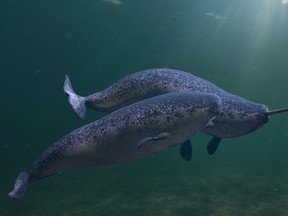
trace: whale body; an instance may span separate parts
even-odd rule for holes
[[[80,96],[74,93],[70,80],[67,75],[64,84],[64,92],[68,95],[68,99],[73,109],[80,118],[84,118],[85,114],[86,106],[95,110],[108,112],[115,110],[132,103],[154,96],[176,91],[195,92],[210,93],[219,97],[222,105],[221,113],[215,118],[213,127],[205,127],[202,132],[210,135],[215,138],[211,140],[218,142],[220,138],[229,138],[238,137],[253,132],[269,121],[269,117],[266,113],[269,111],[267,106],[247,100],[239,96],[229,93],[210,82],[201,78],[179,69],[163,68],[157,68],[140,71],[129,75],[121,79],[105,89],[85,97]]]
[[[178,144],[185,143],[180,153],[189,160],[189,154],[185,156],[185,151],[192,151],[189,148],[189,139],[196,133],[206,127],[211,127],[215,118],[221,111],[222,107],[221,100],[215,94],[192,92],[174,92],[152,97],[119,109],[111,113],[96,121],[79,128],[68,134],[49,147],[39,156],[30,172],[21,172],[15,182],[14,188],[8,195],[14,199],[21,199],[24,195],[28,184],[62,171],[80,168],[94,168],[114,165],[149,156],[156,153]]]

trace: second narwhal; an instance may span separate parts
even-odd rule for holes
[[[95,110],[102,111],[112,111],[124,106],[150,97],[167,93],[180,91],[189,92],[199,92],[213,94],[220,98],[221,102],[221,110],[220,114],[216,116],[211,125],[205,128],[201,131],[214,137],[208,142],[207,150],[209,154],[213,154],[216,150],[222,138],[229,138],[238,137],[252,132],[259,128],[269,120],[269,115],[280,112],[284,112],[288,109],[274,111],[270,111],[266,105],[253,102],[236,95],[227,92],[210,82],[179,69],[161,68],[156,68],[137,72],[127,76],[114,83],[109,87],[86,97],[82,97],[76,94],[73,89],[69,78],[66,76],[64,86],[64,90],[73,109],[80,118],[84,118],[85,114],[86,106]]]

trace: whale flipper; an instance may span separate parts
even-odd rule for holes
[[[137,147],[137,148],[142,147],[144,143],[145,143],[149,141],[158,140],[162,140],[168,138],[169,134],[168,132],[164,132],[160,134],[159,135],[154,137],[150,137],[144,138],[139,141],[138,140]]]
[[[26,172],[21,172],[18,176],[15,182],[14,187],[14,189],[7,195],[11,198],[17,200],[21,199],[25,194],[26,189],[29,183],[29,180],[30,174]]]
[[[192,156],[193,149],[192,148],[191,142],[192,141],[189,140],[185,141],[185,142],[181,144],[180,149],[180,154],[183,160],[187,161],[191,160]]]
[[[214,154],[217,149],[222,138],[217,137],[213,137],[209,142],[207,146],[207,151],[209,155],[210,155]]]
[[[82,97],[76,94],[73,89],[72,86],[71,82],[68,76],[66,74],[63,88],[64,92],[68,95],[68,100],[73,109],[78,116],[83,119],[85,118],[86,109],[85,104],[85,97]]]

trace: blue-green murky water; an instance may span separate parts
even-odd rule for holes
[[[205,1],[199,0],[82,0],[45,1],[41,0],[0,0],[0,11],[1,77],[0,81],[1,103],[0,182],[0,215],[97,215],[101,216],[120,215],[206,216],[243,215],[288,215],[288,157],[288,114],[273,116],[267,125],[254,133],[235,139],[225,139],[213,157],[206,154],[206,144],[211,137],[199,133],[191,139],[194,146],[193,160],[187,163],[181,159],[177,147],[147,158],[108,168],[70,171],[44,179],[29,186],[26,196],[20,201],[10,200],[7,195],[12,188],[19,171],[28,170],[41,152],[59,138],[76,128],[99,118],[104,114],[88,111],[86,120],[79,120],[69,106],[62,89],[65,74],[69,74],[78,93],[85,95],[104,89],[119,78],[139,70],[158,67],[170,67],[186,69],[196,75],[213,82],[226,90],[254,101],[268,105],[271,109],[288,106],[288,48],[288,2],[284,0],[209,0]]]

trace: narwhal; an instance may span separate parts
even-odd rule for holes
[[[21,172],[18,176],[15,182],[14,188],[8,195],[14,199],[21,199],[24,195],[28,184],[62,171],[79,168],[103,167],[126,162],[151,155],[181,143],[180,151],[183,158],[189,159],[191,155],[190,143],[189,139],[196,133],[206,127],[211,127],[216,116],[221,112],[222,107],[220,98],[214,94],[195,92],[173,92],[149,98],[132,104],[119,109],[111,113],[96,121],[79,128],[60,139],[45,150],[36,161],[30,172]],[[261,121],[266,112],[258,116],[258,121]]]
[[[222,106],[221,113],[215,119],[212,124],[201,131],[214,137],[207,144],[207,150],[210,155],[215,152],[222,138],[229,138],[238,137],[252,132],[259,128],[269,120],[269,116],[273,114],[288,111],[288,109],[269,111],[267,106],[247,100],[239,96],[229,93],[210,82],[185,71],[177,69],[165,68],[158,68],[140,71],[129,75],[121,79],[105,89],[85,97],[80,96],[74,93],[70,80],[67,75],[64,84],[64,90],[68,97],[69,102],[77,115],[81,118],[85,117],[86,106],[95,110],[109,112],[129,104],[154,96],[176,91],[197,92],[216,94],[221,100]],[[262,121],[259,121],[258,116],[263,115]]]

